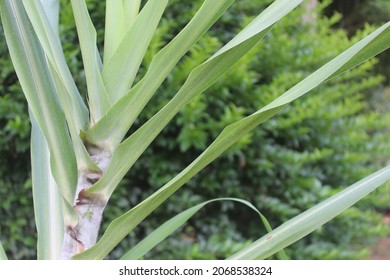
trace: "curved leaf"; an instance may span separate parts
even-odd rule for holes
[[[214,199],[201,203],[186,210],[175,216],[160,226],[126,253],[121,259],[134,260],[138,259],[142,257],[148,252],[170,235],[181,226],[194,215],[202,208],[208,204],[213,202],[226,201],[232,201],[241,203],[245,205],[250,208],[258,214],[261,220],[265,225],[268,232],[272,231],[267,220],[256,207],[252,204],[245,200],[233,198],[220,198],[218,199]]]
[[[390,47],[390,23],[387,23],[342,53],[275,100],[263,108],[251,115],[226,127],[213,143],[195,160],[186,168],[159,190],[123,215],[111,222],[105,233],[95,246],[80,254],[75,258],[102,258],[108,254],[131,230],[189,180],[242,137],[263,122],[276,114],[291,102],[300,97],[325,81],[346,70],[345,65],[355,66],[370,57]],[[126,150],[118,149],[122,154],[117,156],[126,165],[125,170],[129,164],[122,159],[130,160],[128,151],[141,154],[138,150],[148,145],[156,134],[154,130],[160,127],[158,122],[165,122],[160,116],[165,111],[168,104],[137,132],[124,142],[125,145],[133,144],[133,149]],[[91,190],[90,195],[96,190],[108,196],[112,188],[101,188],[103,183],[107,186],[108,180],[115,186],[125,174],[122,166],[118,165],[119,170],[112,169],[109,173],[110,166],[106,173]],[[143,136],[137,138],[137,134]]]
[[[390,165],[380,170],[361,180],[335,195],[295,217],[261,238],[246,248],[241,250],[228,259],[264,259],[270,256],[312,232],[344,211],[368,194],[373,191],[385,182],[390,179]]]

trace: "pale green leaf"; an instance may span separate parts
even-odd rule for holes
[[[103,60],[105,65],[111,56],[112,56],[122,40],[127,30],[125,21],[124,8],[123,2],[120,0],[107,0],[106,3],[105,26],[104,39],[104,49]]]
[[[57,186],[51,174],[50,165],[50,155],[46,140],[40,130],[33,115],[30,113],[30,119],[32,124],[31,147],[32,184],[34,208],[34,213],[38,236],[37,245],[37,255],[38,259],[58,259],[60,258],[64,232],[64,222],[62,211],[62,199]]]
[[[71,3],[76,24],[82,55],[87,84],[92,123],[96,122],[107,112],[111,105],[99,67],[100,59],[98,55],[96,46],[97,34],[89,15],[85,2],[78,0],[71,0]]]
[[[270,256],[300,239],[317,229],[347,209],[381,185],[385,182],[390,179],[390,167],[386,167],[361,180],[335,195],[288,221],[250,245],[233,255],[228,259],[264,259]]]
[[[24,5],[28,14],[35,31],[49,61],[49,68],[56,87],[58,96],[65,114],[78,162],[78,169],[90,168],[94,170],[98,168],[93,163],[85,149],[84,145],[79,137],[79,133],[87,127],[88,119],[88,111],[79,93],[65,60],[59,40],[58,31],[56,27],[52,27],[43,7],[39,1],[23,1]]]
[[[110,99],[113,103],[117,102],[126,92],[130,90],[143,58],[146,51],[168,2],[168,0],[149,0],[136,18],[134,22],[129,29],[108,61],[105,57],[102,75],[104,82],[109,93]],[[118,6],[122,1],[116,1]]]
[[[88,122],[88,111],[80,95],[67,65],[65,59],[59,39],[55,32],[50,25],[40,1],[27,1],[23,0],[23,4],[30,19],[32,26],[47,57],[61,79],[62,85],[66,90],[66,95],[59,96],[70,127],[78,132],[82,129],[86,129]]]
[[[145,76],[138,84],[110,109],[107,115],[87,132],[85,136],[88,142],[100,145],[103,143],[110,148],[116,147],[123,138],[133,122],[164,80],[180,59],[191,47],[216,21],[226,10],[234,0],[222,0],[218,1],[212,0],[206,0],[194,17],[174,39],[153,57],[151,64]]]
[[[105,196],[109,197],[123,177],[139,157],[154,139],[177,113],[183,107],[197,95],[201,93],[221,76],[235,63],[244,55],[265,35],[275,22],[279,20],[295,7],[299,1],[295,1],[296,3],[289,5],[289,9],[282,5],[283,1],[279,1],[280,5],[272,5],[253,21],[231,41],[238,44],[227,43],[230,47],[224,47],[224,52],[218,52],[219,56],[214,56],[193,70],[185,83],[179,91],[170,102],[144,125],[118,146],[113,155],[108,169],[99,182],[92,187],[91,191],[95,191],[104,192]],[[257,33],[254,32],[253,26],[257,27]],[[243,42],[242,38],[249,38]],[[269,21],[271,17],[274,21]],[[248,37],[247,33],[252,36]]]
[[[25,11],[21,1],[1,1],[1,16],[6,39],[14,66],[26,98],[33,114],[36,119],[38,124],[48,143],[51,157],[50,158],[51,169],[54,177],[60,189],[62,195],[69,205],[73,205],[73,201],[77,183],[77,170],[76,161],[71,140],[69,135],[65,118],[57,98],[56,90],[49,71],[44,54]]]
[[[180,227],[188,220],[194,215],[202,208],[208,204],[213,202],[228,201],[238,202],[243,204],[250,208],[258,214],[261,220],[265,225],[268,232],[272,231],[268,222],[265,218],[254,205],[245,200],[233,198],[221,198],[217,199],[214,199],[201,203],[186,210],[175,216],[160,226],[136,245],[124,255],[123,255],[121,259],[134,260],[138,259],[142,257],[171,234]]]
[[[40,0],[41,3],[47,17],[49,24],[51,27],[54,33],[56,33],[58,38],[59,18],[59,13],[60,5],[59,0]]]
[[[79,133],[72,129],[70,131],[76,157],[78,170],[81,171],[89,170],[100,171],[99,167],[96,164],[92,159],[85,146],[78,134]],[[56,86],[57,92],[59,95],[66,94],[66,89],[62,85],[61,79],[53,68],[51,63],[49,68],[53,71],[51,71],[52,78]],[[74,134],[72,136],[72,130]]]
[[[105,29],[104,50],[104,61],[106,65],[108,61],[114,53],[125,35],[135,20],[139,12],[141,4],[141,0],[124,0],[120,1],[114,0],[107,0],[106,3]]]
[[[390,46],[390,23],[387,23],[348,49],[302,81],[271,103],[253,114],[225,128],[213,143],[194,161],[185,169],[165,185],[152,195],[123,215],[113,221],[96,245],[78,256],[77,258],[102,258],[108,254],[126,235],[146,217],[196,174],[220,155],[227,149],[257,126],[277,113],[291,102],[303,95],[333,76],[334,73],[340,73],[346,70],[343,66],[348,63],[352,66],[361,63],[360,58],[364,60],[386,49]],[[137,132],[143,137],[130,137],[125,143],[130,140],[133,147],[132,152],[138,152],[137,149],[147,146],[154,132],[153,130],[159,128],[159,123],[153,123],[154,127],[147,123]],[[111,188],[108,187],[99,189],[101,181],[106,186],[108,186],[107,182],[114,182],[113,185],[124,176],[125,172],[119,175],[120,170],[114,173],[109,167],[108,171],[88,193],[93,196],[93,191],[97,191],[109,196]],[[122,149],[120,145],[118,149],[126,160],[130,160],[128,150]],[[165,122],[162,118],[158,119],[160,115],[166,109],[162,109],[155,117],[161,122]],[[113,165],[120,169],[121,166]],[[108,174],[111,176],[103,179]],[[124,165],[128,163],[122,161]],[[151,137],[148,133],[152,133]]]
[[[0,260],[6,260],[8,259],[3,247],[1,241],[0,242]]]
[[[127,29],[129,29],[130,28],[139,12],[141,3],[141,0],[122,0],[123,4],[124,13],[125,17],[125,21]]]

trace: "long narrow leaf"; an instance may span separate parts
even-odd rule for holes
[[[234,0],[206,0],[194,17],[180,33],[166,46],[154,56],[150,66],[144,78],[111,108],[106,116],[88,131],[85,136],[88,142],[97,144],[104,143],[110,148],[114,147],[121,141],[135,119],[180,59],[191,47],[216,21],[226,10]]]
[[[103,192],[109,197],[119,182],[139,157],[154,139],[177,113],[183,107],[197,95],[201,93],[205,90],[213,83],[257,43],[277,21],[298,5],[299,1],[296,1],[287,7],[281,1],[279,5],[272,5],[267,9],[232,40],[227,47],[223,47],[224,51],[218,51],[219,55],[215,55],[192,71],[187,80],[180,90],[169,103],[144,125],[118,146],[117,150],[113,154],[112,159],[107,171],[100,181],[93,187],[93,191],[98,191]],[[242,39],[248,38],[246,41]]]
[[[92,160],[84,145],[78,135],[73,135],[73,138],[71,133],[73,143],[78,166],[78,170],[86,170],[89,168],[90,170],[99,171],[99,167]],[[59,40],[59,11],[60,5],[59,0],[41,0],[42,6],[44,10],[51,28],[57,39]],[[66,88],[62,86],[63,83],[57,72],[50,63],[49,67],[51,71],[52,77],[56,85],[57,92],[59,96],[67,96],[68,93]],[[71,130],[74,134],[79,132],[75,130]]]
[[[77,183],[77,170],[76,161],[71,140],[69,136],[65,117],[58,102],[54,85],[41,47],[28,19],[21,2],[17,1],[1,1],[1,16],[7,42],[13,63],[24,93],[33,114],[36,119],[38,124],[48,143],[51,157],[50,160],[52,173],[58,185],[65,200],[69,205],[73,205],[74,195]]]
[[[37,124],[33,115],[30,113],[30,117],[32,125],[31,148],[32,180],[32,184],[34,207],[34,213],[38,235],[37,250],[38,259],[59,259],[60,257],[64,233],[64,226],[61,202],[62,199],[57,186],[51,174],[50,165],[50,156],[48,147],[46,141]]]
[[[80,137],[79,136],[79,132],[74,129],[70,129],[70,133],[72,141],[74,148],[74,152],[76,156],[78,170],[82,171],[89,170],[99,171],[100,169],[92,159]],[[62,84],[61,79],[50,63],[49,68],[53,71],[50,71],[54,82],[57,85],[56,88],[59,95],[66,94],[66,89],[60,85]]]
[[[387,23],[348,49],[292,88],[273,102],[251,115],[225,128],[209,148],[204,151],[198,158],[185,169],[155,193],[123,215],[116,219],[111,223],[102,237],[96,245],[75,258],[102,258],[120,242],[131,230],[189,180],[238,140],[257,126],[277,113],[291,102],[298,98],[330,78],[334,77],[335,73],[339,74],[346,70],[344,66],[348,63],[351,67],[357,65],[366,59],[386,49],[390,46],[390,23]],[[108,170],[106,174],[110,174],[110,177],[104,179],[104,175],[90,191],[91,196],[96,189],[103,194],[106,190],[100,187],[99,183],[107,184],[107,181],[115,182],[121,179],[121,177]],[[143,138],[132,143],[135,151],[141,147],[149,138]],[[124,149],[120,151],[124,154]],[[109,197],[110,193],[106,193]]]
[[[59,0],[40,0],[41,4],[42,2],[42,7],[43,7],[49,23],[53,31],[53,32],[57,34],[57,38],[59,38],[58,34],[59,22],[59,13],[60,5]]]
[[[75,19],[83,59],[83,63],[86,77],[91,116],[93,122],[97,122],[108,110],[111,105],[99,67],[100,59],[97,53],[96,41],[97,37],[96,31],[90,18],[85,1],[72,0],[71,3]]]
[[[6,260],[8,259],[3,247],[1,241],[0,242],[0,260]]]
[[[165,239],[180,227],[201,209],[208,204],[213,202],[228,201],[238,202],[243,204],[250,208],[254,211],[259,215],[261,221],[267,220],[256,207],[252,204],[245,200],[233,198],[220,198],[218,199],[214,199],[201,203],[186,210],[175,216],[160,226],[131,249],[127,253],[123,255],[121,259],[131,259],[135,260],[142,257],[157,245]],[[269,228],[269,223],[267,222],[265,223],[268,232],[273,230]]]
[[[124,6],[122,0],[107,0],[106,3],[105,28],[104,37],[104,49],[103,60],[105,64],[111,56],[112,56],[122,40],[127,31],[124,12]]]
[[[130,28],[109,60],[105,60],[102,73],[104,82],[110,95],[112,103],[116,102],[130,89],[146,51],[168,2],[168,0],[149,0],[136,18],[135,21]]]
[[[288,221],[249,246],[241,250],[228,259],[264,259],[270,256],[312,232],[347,209],[374,190],[390,179],[390,167],[386,167],[359,181],[337,194]]]
[[[37,231],[37,259],[59,259],[60,256],[64,232],[64,222],[62,210],[62,198],[51,172],[50,163],[50,157],[48,145],[31,111],[29,115],[31,122],[31,164],[32,170],[31,169],[34,210],[34,214]],[[59,13],[59,0],[41,0],[49,23],[53,30],[58,35]]]
[[[249,116],[234,123],[225,128],[215,141],[208,148],[194,163],[193,170],[201,169],[212,161],[242,137],[248,133],[257,126],[280,111],[291,102],[303,95],[327,80],[345,71],[345,65],[354,66],[384,50],[390,46],[390,22],[379,28],[374,32],[328,63],[275,100],[263,108]],[[189,95],[179,93],[161,110],[151,119],[121,144],[113,155],[110,165],[105,174],[102,178],[96,185],[92,187],[91,191],[95,191],[104,192],[106,196],[110,196],[114,188],[143,152],[178,111],[194,97],[197,92],[196,85],[188,89]]]
[[[59,96],[70,127],[74,128],[77,132],[87,127],[88,119],[88,111],[80,95],[67,65],[65,59],[59,39],[49,23],[46,15],[40,1],[26,1],[24,0],[23,3],[37,37],[51,64],[54,68],[61,79],[62,85],[66,90],[67,95]],[[13,1],[17,2],[21,1]]]
[[[136,16],[138,15],[141,3],[141,0],[122,0],[123,4],[123,8],[124,12],[125,22],[127,29],[129,29],[135,20]]]
[[[92,169],[98,169],[90,158],[79,136],[80,131],[86,129],[88,122],[88,111],[73,80],[72,76],[66,63],[59,40],[58,31],[53,29],[40,1],[24,1],[23,4],[28,14],[35,31],[49,61],[49,68],[53,78],[61,104],[61,106],[64,111],[77,158],[78,160],[79,169],[89,168]]]
[[[104,49],[104,62],[106,65],[109,59],[110,59],[117,49],[122,40],[133,23],[138,15],[141,4],[141,0],[106,0],[106,13],[105,32],[105,36],[104,40],[105,44]]]

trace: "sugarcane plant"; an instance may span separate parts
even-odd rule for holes
[[[204,152],[182,171],[145,200],[112,221],[98,240],[98,234],[103,212],[112,194],[126,174],[146,149],[182,108],[216,81],[267,34],[275,24],[300,4],[304,0],[276,0],[211,57],[193,69],[180,89],[167,104],[131,135],[126,135],[141,112],[179,61],[225,12],[235,0],[205,0],[190,22],[166,45],[154,56],[144,76],[135,84],[135,80],[146,51],[169,0],[148,0],[145,4],[139,0],[107,0],[103,54],[101,58],[96,42],[96,32],[84,0],[71,0],[82,56],[87,85],[87,102],[82,98],[66,63],[58,31],[59,2],[55,0],[0,0],[1,18],[10,55],[29,107],[29,114],[32,126],[31,145],[31,157],[34,209],[38,235],[37,254],[39,259],[103,259],[142,221],[188,181],[241,138],[294,101],[321,84],[337,76],[385,50],[390,46],[390,22],[386,23],[317,70],[263,108],[227,126]],[[184,211],[163,224],[124,255],[123,259],[139,259],[183,224],[201,208],[211,202],[229,199],[246,205],[258,213],[269,233],[233,255],[230,259],[253,259],[269,257],[318,228],[374,190],[390,178],[390,167],[385,167],[303,213],[272,230],[264,217],[247,201],[231,198],[222,198],[204,202]],[[0,242],[0,259],[7,258]]]

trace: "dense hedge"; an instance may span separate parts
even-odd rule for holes
[[[109,257],[115,258],[149,232],[176,213],[205,200],[217,197],[237,197],[247,199],[256,205],[275,226],[303,211],[374,170],[386,160],[390,153],[387,146],[389,135],[387,129],[390,116],[378,107],[372,108],[371,98],[374,94],[378,103],[388,102],[378,92],[382,77],[373,74],[374,59],[328,83],[288,107],[280,114],[262,125],[190,181],[129,236]],[[298,9],[277,25],[260,44],[203,94],[182,110],[139,160],[110,200],[104,219],[103,230],[109,221],[151,194],[197,157],[226,125],[254,111],[273,99],[350,45],[368,30],[349,39],[345,31],[332,29],[339,16],[328,18],[319,14],[315,23],[306,26],[301,23],[302,11]],[[34,234],[28,160],[29,128],[25,104],[9,60],[1,59],[0,94],[1,150],[0,180],[2,241],[11,258],[34,258]],[[194,259],[223,258],[263,234],[264,230],[258,218],[245,207],[225,202],[208,206],[171,237],[158,246],[147,258],[181,258]],[[375,210],[389,203],[388,189],[384,189],[372,195],[311,235],[290,247],[287,251],[291,258],[323,258],[330,259],[367,257],[368,244],[388,231],[380,221],[380,216]],[[263,0],[251,1],[243,0],[237,2],[213,29],[191,51],[168,78],[136,123],[135,129],[145,122],[180,88],[191,69],[202,62],[225,42],[269,1]],[[171,3],[143,63],[141,77],[151,58],[188,21],[202,1],[181,1]],[[67,58],[79,86],[85,91],[81,61],[70,9],[63,6],[61,29]],[[103,38],[104,6],[103,1],[89,1],[93,19],[98,26],[99,42]],[[1,58],[6,56],[4,42],[0,40]]]

